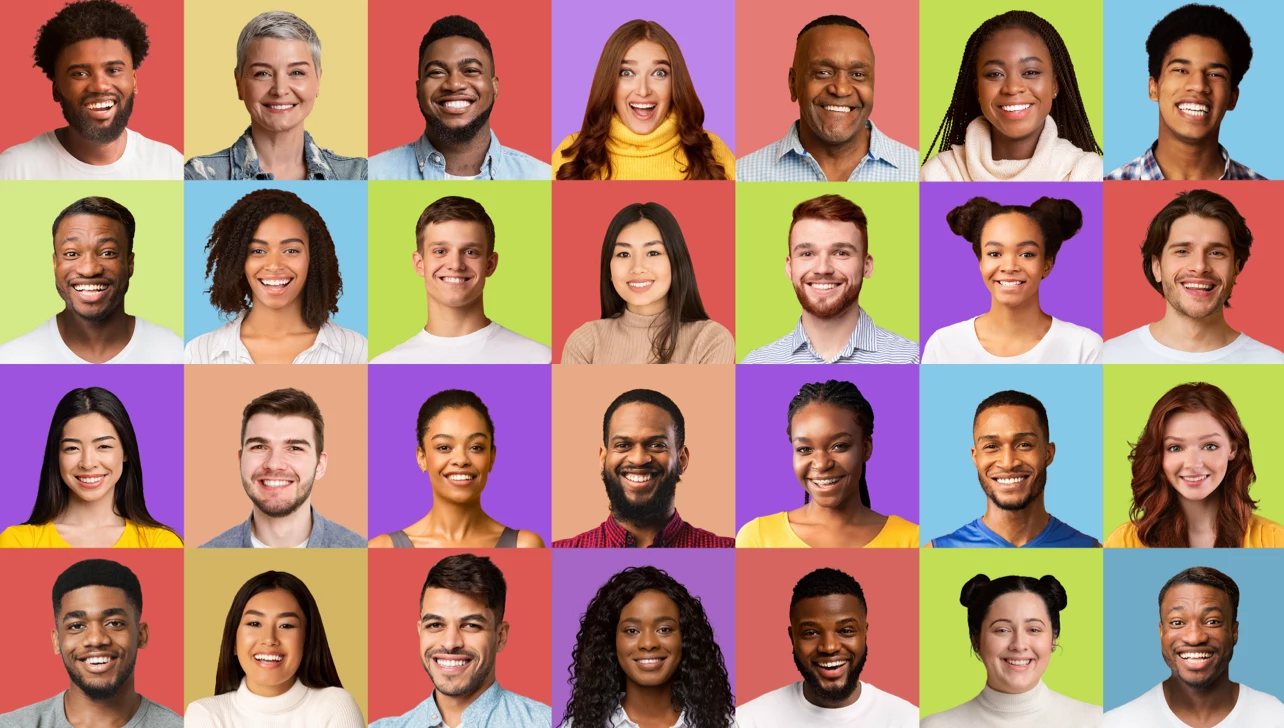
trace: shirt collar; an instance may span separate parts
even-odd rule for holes
[[[244,179],[257,179],[266,174],[259,165],[257,152],[252,141],[252,127],[248,127],[233,146],[231,154],[233,168],[241,170]],[[304,130],[304,159],[307,169],[306,178],[312,180],[328,180],[337,179],[337,175],[326,159],[321,149],[314,141],[310,134]]]
[[[414,148],[417,164],[421,174],[427,164],[441,169],[444,174],[445,162],[445,155],[436,149],[428,139],[425,131],[414,144]],[[503,148],[500,144],[495,133],[491,129],[490,134],[490,143],[481,168],[482,173],[485,178],[494,179],[494,168]]]
[[[638,728],[637,724],[628,718],[627,714],[621,704],[617,704],[616,709],[608,720],[607,728]],[[685,720],[685,709],[680,714],[676,723],[670,728],[685,728],[687,724]]]
[[[852,357],[856,350],[874,352],[878,350],[877,344],[876,325],[864,310],[859,306],[860,317],[845,347],[833,361]],[[792,336],[792,345],[791,352],[796,352],[805,347],[813,355],[820,358],[813,348],[802,322],[801,315]]]
[[[467,726],[474,725],[483,725],[485,721],[471,719],[477,716],[486,716],[498,706],[502,698],[504,691],[496,680],[493,684],[475,698],[471,704],[466,708],[461,716],[461,725]],[[425,718],[427,718],[429,728],[434,728],[445,725],[439,709],[435,701],[435,690],[422,704]]]
[[[232,322],[216,331],[211,346],[211,359],[215,360],[221,355],[229,356],[235,361],[239,362],[243,360],[248,363],[250,359],[249,353],[240,339],[239,333],[247,312],[241,311]],[[342,337],[337,326],[328,320],[322,324],[312,348],[318,345],[325,346],[338,353],[342,353]]]
[[[1155,149],[1157,148],[1158,140],[1156,140],[1147,150],[1142,158],[1143,164],[1145,168],[1153,170],[1153,179],[1157,180],[1161,180],[1165,179],[1161,169],[1154,154]],[[1225,147],[1219,144],[1218,149],[1223,159],[1224,163],[1223,173],[1219,179],[1224,180],[1228,178],[1230,172],[1231,160],[1228,152]]]
[[[612,513],[604,525],[609,543],[631,547],[637,545],[637,540],[635,536],[616,521]],[[656,536],[651,545],[655,547],[662,547],[674,541],[685,524],[675,508],[674,514],[668,522]]]
[[[879,131],[872,120],[867,120],[866,126],[870,133],[870,141],[867,156],[896,166],[894,152],[888,138]],[[779,144],[777,148],[776,161],[778,162],[787,154],[791,152],[804,157],[809,155],[801,143],[799,131],[800,121],[794,121],[786,136]]]

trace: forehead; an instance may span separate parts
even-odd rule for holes
[[[278,588],[261,592],[252,596],[246,604],[245,611],[257,611],[267,615],[273,615],[288,612],[292,612],[302,616],[302,609],[296,598],[288,591]]]
[[[617,242],[629,243],[646,242],[661,240],[661,234],[657,225],[649,219],[642,219],[629,224],[622,228],[617,238]]]
[[[992,241],[1005,242],[1019,242],[1030,241],[1043,242],[1042,230],[1036,222],[1027,215],[1017,212],[1009,212],[993,216],[986,223],[982,231],[982,244]]]
[[[609,436],[648,437],[658,435],[669,436],[673,435],[673,422],[671,416],[663,408],[647,403],[635,402],[620,406],[611,416],[609,424]]]
[[[252,416],[246,424],[244,438],[248,439],[254,437],[260,438],[270,441],[278,441],[292,439],[301,439],[314,443],[314,429],[311,420],[301,416],[291,415],[281,417],[271,414],[261,413]]]
[[[791,622],[814,621],[839,621],[850,618],[862,619],[866,618],[866,610],[857,597],[851,594],[835,594],[801,599],[790,608]]]
[[[269,216],[261,221],[253,235],[254,239],[266,240],[299,239],[307,241],[308,237],[303,223],[290,214],[278,213]]]
[[[1217,607],[1229,613],[1231,607],[1230,595],[1218,588],[1201,584],[1178,584],[1169,588],[1163,596],[1161,604],[1161,614],[1165,613],[1174,608],[1195,609],[1202,609],[1206,607]]]
[[[448,36],[434,41],[427,46],[421,59],[421,65],[434,61],[450,64],[456,63],[464,59],[478,59],[484,67],[489,68],[492,61],[490,54],[481,43],[473,39],[461,36]]]
[[[652,62],[670,60],[667,52],[662,45],[654,41],[648,40],[643,40],[633,44],[625,53],[623,61]]]
[[[66,217],[61,220],[55,233],[55,242],[61,242],[70,237],[76,237],[81,238],[81,242],[94,242],[94,238],[105,237],[113,237],[122,244],[126,244],[126,231],[124,226],[120,221],[104,216],[86,213],[78,213]],[[87,235],[90,239],[84,240]]]
[[[126,45],[120,39],[99,37],[86,39],[66,46],[59,53],[55,62],[55,67],[62,68],[75,64],[103,64],[115,61],[122,61],[132,67],[132,55]]]
[[[1224,223],[1220,219],[1191,214],[1175,219],[1170,227],[1166,245],[1170,245],[1186,243],[1218,243],[1229,244],[1230,238],[1229,231]]]
[[[832,432],[845,431],[851,434],[861,434],[858,420],[854,411],[828,403],[814,402],[805,406],[796,412],[790,424],[793,436],[818,437]]]
[[[1164,430],[1165,436],[1180,437],[1197,437],[1206,435],[1215,434],[1227,437],[1227,433],[1219,420],[1209,412],[1201,410],[1202,411],[1189,412],[1185,411],[1172,413],[1166,420]]]
[[[88,433],[92,438],[104,434],[116,435],[116,431],[111,422],[101,414],[94,411],[86,414],[77,416],[70,419],[63,426],[63,437],[78,437]]]
[[[810,28],[797,42],[797,58],[801,60],[810,60],[818,58],[828,58],[838,60],[853,56],[857,59],[872,62],[874,53],[868,35],[857,28],[840,25],[823,25]]]
[[[485,230],[481,223],[473,221],[457,220],[449,220],[430,223],[424,226],[421,238],[424,242],[435,244],[468,244],[483,243],[486,237]]]
[[[974,434],[997,434],[1021,432],[1041,432],[1037,413],[1032,408],[1018,405],[1001,405],[988,408],[981,412],[976,421],[974,428]]]
[[[790,246],[806,243],[823,247],[846,242],[864,249],[865,239],[860,229],[852,222],[826,220],[814,218],[804,218],[794,223],[789,235]]]
[[[493,616],[492,610],[483,602],[473,596],[437,587],[430,587],[424,593],[421,603],[421,614],[434,614],[448,618],[459,618],[467,615],[481,613]]]
[[[990,604],[985,617],[988,621],[1003,619],[1023,619],[1034,618],[1049,620],[1050,616],[1045,602],[1039,595],[1029,592],[1017,591],[1001,595]]]
[[[81,611],[91,614],[100,613],[108,609],[126,609],[131,615],[135,613],[129,606],[125,591],[119,588],[96,585],[78,588],[69,591],[62,597],[59,616],[74,611]]]
[[[1222,44],[1214,38],[1200,35],[1188,35],[1172,43],[1167,50],[1164,56],[1164,63],[1178,57],[1192,61],[1199,60],[1211,63],[1220,63],[1230,66],[1229,56]]]
[[[680,615],[678,606],[670,597],[661,591],[648,589],[638,593],[621,611],[620,619],[657,619],[663,617],[678,619]]]
[[[246,49],[245,64],[258,63],[281,63],[286,64],[298,62],[309,62],[313,60],[309,44],[304,40],[267,37],[258,37],[251,41]]]
[[[455,432],[462,431],[468,434],[479,432],[483,433],[487,431],[485,421],[479,412],[470,406],[463,406],[444,409],[439,412],[428,422],[427,429],[430,433],[435,432]]]
[[[982,63],[996,56],[1016,56],[1020,58],[1035,56],[1045,61],[1051,60],[1049,50],[1045,42],[1038,36],[1030,31],[1020,28],[1006,28],[995,32],[979,46],[977,58],[978,63]]]

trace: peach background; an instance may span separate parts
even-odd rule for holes
[[[325,421],[325,447],[329,457],[326,476],[314,485],[312,503],[323,516],[365,536],[367,524],[367,390],[365,365],[326,365],[310,366],[276,365],[231,366],[191,365],[185,367],[185,524],[187,543],[195,548],[249,517],[252,506],[240,483],[237,457],[242,409],[255,397],[279,388],[296,387],[316,399]]]

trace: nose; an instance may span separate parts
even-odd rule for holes
[[[106,69],[101,69],[92,73],[87,90],[98,93],[105,93],[112,90],[111,78],[108,75]]]
[[[454,89],[463,88],[466,84],[464,77],[459,70],[453,70],[448,73],[443,84],[443,88]]]
[[[839,97],[844,97],[851,94],[853,90],[850,78],[844,73],[838,73],[830,84],[827,90],[831,95]]]
[[[109,644],[111,641],[107,632],[100,623],[94,622],[88,622],[85,630],[83,634],[82,642],[87,646],[101,646]]]
[[[462,633],[457,626],[452,625],[446,627],[441,634],[441,646],[448,650],[454,650],[462,648],[464,644],[462,637]]]
[[[638,648],[644,650],[657,649],[660,645],[654,629],[642,629],[638,639]]]
[[[833,458],[825,448],[818,448],[813,450],[810,460],[810,469],[819,472],[823,472],[829,469],[833,463]]]
[[[1187,73],[1186,84],[1186,88],[1190,90],[1205,93],[1210,90],[1208,80],[1206,74],[1194,71]]]
[[[643,73],[638,75],[635,82],[635,91],[638,96],[645,97],[650,95],[650,79],[648,74]]]
[[[270,471],[278,471],[287,469],[287,465],[284,448],[270,447],[263,463],[263,469]]]
[[[1000,260],[1000,270],[1003,272],[1015,272],[1019,270],[1018,259],[1017,254],[1014,253],[1003,255]]]
[[[96,255],[92,253],[81,255],[75,266],[75,270],[78,276],[86,278],[94,278],[101,274],[104,268],[101,260]]]
[[[824,631],[821,636],[820,643],[818,646],[819,651],[829,654],[835,653],[840,650],[840,645],[836,634],[831,631]]]
[[[625,458],[627,463],[635,465],[644,465],[650,463],[652,459],[644,444],[640,443],[629,450]]]
[[[1005,75],[1001,89],[1004,94],[1011,95],[1017,95],[1026,89],[1025,83],[1020,73],[1010,73]]]
[[[272,92],[274,96],[283,96],[287,94],[289,90],[289,79],[287,74],[278,73],[273,75]]]
[[[80,468],[85,471],[91,471],[96,463],[96,454],[93,447],[82,447],[80,452],[79,463]]]
[[[1187,622],[1186,628],[1182,632],[1181,640],[1188,645],[1199,645],[1207,642],[1207,636],[1203,629],[1203,625],[1197,619],[1193,619]]]
[[[1017,461],[1014,448],[1009,447],[1005,447],[1000,450],[998,464],[1004,471],[1010,471],[1015,465]]]
[[[465,450],[461,447],[457,447],[451,451],[449,460],[452,465],[460,466],[467,465],[469,461]]]

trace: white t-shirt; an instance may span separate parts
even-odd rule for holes
[[[549,364],[552,358],[551,348],[507,329],[493,321],[489,325],[475,332],[457,337],[438,337],[421,330],[409,340],[375,357],[369,363],[376,364],[452,364],[461,363],[484,364],[510,363]]]
[[[58,330],[56,317],[52,317],[37,328],[0,346],[0,364],[86,364],[91,363],[76,355],[64,342]],[[183,346],[181,337],[164,327],[152,324],[135,315],[134,332],[128,344],[114,357],[104,363],[111,364],[183,364]]]
[[[1186,364],[1275,364],[1284,363],[1284,353],[1255,340],[1243,333],[1232,343],[1219,349],[1205,352],[1187,352],[1167,347],[1154,338],[1148,324],[1105,342],[1103,353],[1103,364],[1163,364],[1167,363]]]
[[[780,728],[784,726],[809,726],[862,728],[876,726],[880,728],[917,728],[919,724],[919,709],[911,703],[862,681],[859,699],[850,706],[834,709],[821,708],[808,702],[803,694],[803,682],[799,681],[765,694],[738,707],[736,711],[736,720],[739,728]]]
[[[197,700],[188,705],[184,721],[186,728],[241,728],[251,726],[255,728],[315,728],[320,725],[329,728],[365,728],[366,724],[358,704],[348,692],[338,687],[308,688],[299,679],[283,694],[273,697],[263,697],[250,692],[243,677],[240,687],[235,691]]]
[[[359,333],[339,326],[328,320],[322,324],[312,345],[300,353],[292,360],[292,364],[366,364],[368,356],[368,343],[366,338]],[[188,343],[184,351],[183,357],[186,364],[254,364],[252,357],[240,337],[240,330],[247,313],[241,311],[234,320],[210,332],[198,336]]]
[[[1134,728],[1140,726],[1151,728],[1189,728],[1187,724],[1180,720],[1168,706],[1161,683],[1138,698],[1105,713],[1104,728]],[[1274,696],[1253,690],[1240,682],[1238,699],[1234,708],[1215,728],[1284,728],[1284,703]]]
[[[1102,337],[1090,329],[1054,318],[1048,331],[1036,345],[1025,353],[1009,357],[995,356],[984,349],[975,333],[975,317],[937,330],[927,341],[922,360],[922,364],[991,364],[1000,363],[1023,364],[1090,364],[1101,362]]]
[[[7,180],[183,180],[183,157],[177,150],[166,144],[151,140],[132,130],[126,129],[127,138],[125,151],[117,161],[104,165],[87,164],[73,157],[57,139],[54,131],[46,132],[25,143],[12,146],[0,154],[0,179]]]

